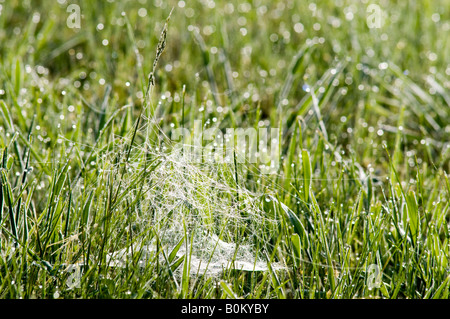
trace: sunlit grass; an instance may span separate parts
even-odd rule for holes
[[[366,22],[368,1],[254,1],[250,2],[120,1],[77,2],[81,11],[80,29],[67,27],[69,1],[10,1],[0,2],[0,156],[1,178],[0,201],[0,298],[449,298],[449,203],[450,71],[449,48],[450,14],[447,1],[379,3],[387,16],[382,28],[369,29]],[[261,165],[235,159],[244,146],[239,144],[228,162],[188,161],[172,139],[174,130],[184,128],[193,133],[196,120],[205,128],[277,129],[281,134],[278,166],[274,174],[263,174]],[[378,267],[382,281],[375,280],[371,265]]]

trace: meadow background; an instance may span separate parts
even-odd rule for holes
[[[450,89],[450,1],[292,1],[138,1],[0,0],[0,154],[1,178],[0,201],[0,298],[448,298],[450,281],[449,254],[449,184]],[[275,174],[263,174],[259,163],[191,163],[174,151],[170,133],[177,128],[193,129],[194,120],[201,120],[205,128],[277,128],[280,132],[279,165]],[[381,28],[369,28],[370,4],[376,4],[385,13]],[[79,28],[73,25],[69,4],[80,10]],[[149,85],[149,74],[153,71],[154,85]]]

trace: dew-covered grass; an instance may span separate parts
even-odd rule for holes
[[[106,1],[0,0],[0,298],[448,298],[450,281],[449,251],[450,145],[450,1],[378,1],[386,16],[380,28],[368,28],[369,1],[214,1],[110,0]],[[257,149],[257,161],[250,161],[249,143],[236,143],[225,161],[205,157],[212,143],[202,140],[193,148],[204,156],[192,161],[173,135],[179,128],[195,136],[196,125],[220,135],[219,148],[235,138],[226,135],[227,129],[272,130],[281,137]],[[70,28],[74,11],[66,11],[71,4],[77,5],[81,14],[79,28]],[[277,146],[274,168],[261,159]]]

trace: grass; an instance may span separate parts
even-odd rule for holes
[[[367,27],[367,1],[263,1],[240,2],[128,1],[77,2],[82,13],[80,29],[67,27],[69,1],[9,1],[0,1],[0,167],[0,298],[429,298],[449,298],[449,196],[450,76],[449,45],[450,15],[447,0],[394,2],[382,1],[378,4],[388,16],[380,29]],[[260,164],[238,161],[242,144],[233,149],[234,159],[227,163],[186,161],[171,139],[176,128],[194,132],[195,121],[225,133],[227,128],[272,128],[281,133],[278,152],[279,166],[274,174],[263,174]],[[380,281],[372,265],[378,266]],[[207,150],[206,141],[199,150]]]

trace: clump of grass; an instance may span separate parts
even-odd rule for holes
[[[155,76],[156,68],[163,52],[166,46],[168,24],[173,11],[173,7],[171,11],[167,18],[160,36],[160,38],[157,46],[155,58],[153,62],[152,69],[152,70],[149,75],[148,82],[148,84],[145,96],[147,99],[150,92],[151,87],[155,87]]]
[[[450,196],[448,130],[448,43],[438,36],[449,30],[445,1],[386,4],[385,10],[396,16],[379,29],[367,29],[365,4],[272,2],[220,4],[212,10],[193,2],[169,12],[163,1],[144,10],[136,2],[84,3],[81,30],[65,27],[65,5],[44,0],[46,11],[14,0],[0,7],[0,118],[0,297],[6,298],[449,298],[449,207],[446,199]],[[193,129],[196,119],[206,128],[277,128],[282,134],[277,172],[263,175],[259,166],[248,163],[189,162],[171,138],[173,128]],[[380,282],[370,272],[374,264],[381,273]],[[300,18],[297,12],[314,12]],[[155,59],[149,58],[156,47]]]

